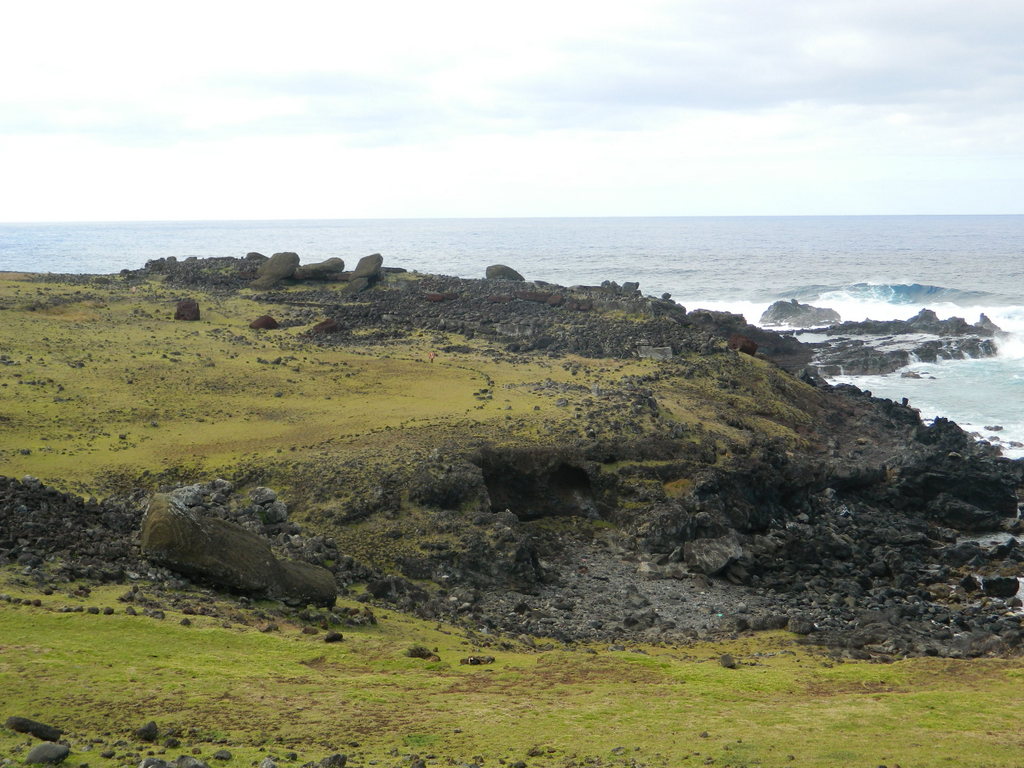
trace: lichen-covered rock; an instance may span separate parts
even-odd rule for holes
[[[503,264],[495,264],[487,267],[485,273],[486,280],[500,280],[525,281],[525,278],[517,271]]]
[[[267,261],[262,263],[259,268],[257,279],[250,284],[252,288],[264,289],[272,287],[281,281],[292,277],[299,265],[299,256],[293,252],[276,253]]]
[[[366,278],[371,284],[380,278],[383,261],[382,255],[378,253],[362,257],[351,274],[351,279]]]
[[[327,280],[345,270],[345,263],[341,258],[333,257],[323,261],[306,265],[301,265],[296,268],[292,276],[298,280]]]
[[[691,569],[709,575],[713,575],[721,572],[742,556],[743,550],[738,540],[732,534],[723,537],[698,539],[684,543],[684,560]]]
[[[232,591],[295,599],[303,602],[332,605],[336,596],[336,586],[330,573],[320,567],[276,559],[265,539],[231,522],[217,518],[203,516],[183,505],[169,494],[156,494],[152,499],[142,527],[141,549],[148,558],[180,573],[206,580],[218,586]]]
[[[61,762],[66,759],[70,752],[70,748],[66,745],[49,742],[45,742],[35,746],[28,754],[25,759],[26,764],[56,764]]]

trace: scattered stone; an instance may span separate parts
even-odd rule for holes
[[[159,735],[158,725],[154,721],[149,721],[135,731],[135,736],[142,741],[151,742],[155,742]]]
[[[328,631],[323,640],[327,643],[334,643],[342,641],[343,637],[342,633],[335,631]]]
[[[223,761],[228,761],[232,759],[232,753],[225,749],[220,749],[213,753],[212,759]]]
[[[412,658],[418,658],[430,661],[440,661],[439,657],[427,647],[420,645],[415,645],[408,648],[405,652],[405,656]]]
[[[737,668],[737,663],[734,658],[731,654],[726,653],[722,654],[719,660],[720,665],[724,668],[733,669]]]
[[[173,763],[174,768],[208,768],[208,765],[203,761],[191,755],[181,755]]]
[[[174,318],[175,320],[190,321],[198,321],[200,318],[200,310],[197,301],[190,299],[184,299],[177,302]]]

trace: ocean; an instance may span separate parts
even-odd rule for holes
[[[0,270],[103,274],[143,266],[147,260],[169,256],[243,256],[248,252],[296,251],[305,263],[339,255],[350,263],[371,252],[383,253],[386,266],[480,278],[489,264],[507,263],[530,279],[567,285],[638,281],[644,294],[669,294],[685,307],[737,311],[756,324],[770,302],[788,298],[837,310],[844,320],[907,319],[923,308],[975,322],[983,312],[1008,333],[997,340],[999,355],[993,358],[909,365],[922,378],[907,378],[900,375],[837,377],[884,397],[909,399],[925,418],[947,416],[981,437],[1002,445],[1006,456],[1024,457],[1024,448],[1008,445],[1024,441],[1024,216],[732,217],[357,220],[0,224]]]

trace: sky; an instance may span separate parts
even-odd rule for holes
[[[174,3],[52,1],[6,5],[0,48],[0,221],[81,221],[338,218],[1024,213],[1024,4],[1017,0],[687,0],[460,2],[179,1]]]

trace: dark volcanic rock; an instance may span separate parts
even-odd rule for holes
[[[15,716],[10,716],[5,723],[5,727],[16,732],[29,734],[41,740],[54,742],[60,740],[62,733],[61,729],[48,725],[26,718]]]
[[[337,589],[330,572],[310,564],[276,559],[264,539],[235,524],[218,518],[203,517],[166,494],[156,494],[151,501],[142,529],[141,548],[147,557],[181,573],[205,579],[223,588],[234,591],[295,599],[313,604],[334,605]]]
[[[192,321],[196,321],[200,319],[200,311],[198,303],[192,299],[184,299],[177,302],[174,318],[175,320]]]
[[[950,526],[959,530],[970,531],[990,531],[999,529],[1004,515],[998,511],[980,508],[943,491],[934,499],[928,503],[928,511],[937,519]]]
[[[992,597],[1007,598],[1012,597],[1017,594],[1020,588],[1020,584],[1017,578],[1013,577],[987,577],[983,579],[982,588],[985,594]]]
[[[503,264],[497,264],[486,267],[485,276],[487,280],[498,280],[525,281],[525,278],[517,271]]]
[[[760,322],[764,324],[778,324],[799,327],[807,327],[839,323],[841,318],[838,312],[829,308],[820,308],[805,304],[800,304],[794,299],[790,301],[778,301],[773,304],[761,315]]]
[[[1000,330],[984,315],[978,324],[970,325],[962,318],[956,317],[940,320],[933,310],[923,309],[916,315],[906,320],[875,321],[871,320],[857,322],[851,321],[829,327],[825,332],[831,335],[888,335],[911,334],[930,334],[942,336],[972,335],[986,337],[990,337]]]
[[[148,742],[155,742],[159,735],[159,730],[155,721],[148,721],[148,722],[136,730],[135,733],[136,738]]]
[[[299,265],[299,256],[293,252],[281,252],[275,254],[267,261],[260,265],[257,279],[252,283],[251,288],[264,289],[272,287],[284,280],[292,277]]]

